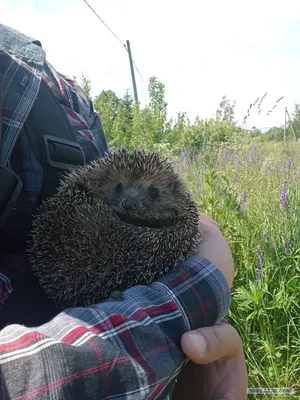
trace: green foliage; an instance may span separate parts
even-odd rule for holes
[[[91,81],[88,77],[83,74],[82,73],[80,80],[80,85],[81,87],[88,96],[90,97],[91,91]]]
[[[288,119],[287,121],[286,130],[286,140],[294,140],[294,134],[292,129],[293,127],[296,137],[296,138],[300,138],[300,104],[296,103],[295,106],[293,113],[291,117],[291,124]],[[266,132],[261,138],[261,141],[283,141],[284,139],[284,126],[279,126],[281,127],[273,127]]]
[[[235,117],[236,102],[230,100],[224,95],[220,102],[214,118],[204,119],[197,116],[194,121],[189,120],[185,112],[178,113],[177,119],[168,118],[167,103],[165,99],[165,85],[155,77],[151,77],[148,84],[149,102],[143,107],[139,104],[135,104],[133,98],[127,91],[122,98],[118,97],[115,92],[109,90],[101,92],[93,101],[95,109],[100,115],[108,142],[113,143],[116,148],[125,147],[129,149],[142,146],[149,150],[158,150],[171,157],[179,155],[182,148],[192,151],[198,151],[203,148],[213,148],[225,145],[237,146],[243,144],[254,142],[258,143],[284,141],[284,126],[273,127],[263,134],[260,130],[254,127],[250,131],[238,126]],[[287,123],[286,136],[287,140],[294,140],[291,124],[294,128],[297,137],[300,137],[300,104],[296,103],[292,118],[292,124]],[[90,96],[91,88],[91,80],[82,74],[80,84],[84,91]]]
[[[148,87],[150,102],[143,107],[139,104],[135,104],[132,97],[127,92],[123,98],[118,98],[113,91],[102,91],[94,100],[95,110],[100,114],[108,141],[113,143],[116,148],[125,147],[130,149],[142,146],[149,150],[157,150],[169,156],[178,156],[182,148],[197,150],[201,149],[204,145],[213,147],[221,143],[233,144],[241,140],[241,133],[244,131],[233,124],[234,117],[235,103],[231,104],[224,95],[217,111],[217,118],[205,120],[197,117],[194,122],[189,121],[185,113],[179,113],[176,120],[168,118],[167,105],[165,98],[165,87],[156,77],[150,77]]]
[[[295,106],[294,111],[292,117],[292,125],[296,134],[297,137],[300,137],[300,104],[296,103]]]
[[[112,91],[102,91],[94,100],[94,105],[101,117],[108,142],[112,142],[115,147],[135,148],[140,147],[150,150],[157,150],[166,156],[172,158],[188,184],[201,211],[210,214],[219,224],[230,245],[235,262],[236,274],[232,291],[233,301],[229,317],[231,322],[242,336],[249,375],[249,387],[260,388],[266,387],[293,388],[300,392],[300,197],[298,188],[299,176],[300,143],[282,144],[284,127],[274,127],[264,134],[254,127],[248,132],[235,124],[235,102],[231,102],[223,95],[215,118],[190,120],[185,113],[179,113],[176,119],[168,118],[164,85],[153,76],[149,81],[149,103],[143,107],[135,103],[128,92],[121,99]],[[296,104],[292,122],[295,131],[300,133],[300,105]],[[273,399],[270,395],[258,395],[257,399]],[[287,127],[287,139],[292,138],[290,125]],[[273,397],[277,399],[294,399],[286,395]]]
[[[113,91],[109,90],[107,91],[103,91],[95,98],[94,103],[94,107],[96,111],[100,114],[104,130],[108,141],[112,141],[116,134],[114,130],[114,126],[115,122],[118,118],[118,116],[121,121],[123,119],[119,117],[120,110],[122,107],[122,99],[119,99]],[[117,127],[120,129],[120,122]]]
[[[266,132],[265,133],[262,138],[262,141],[283,141],[284,137],[284,127],[272,127]]]
[[[219,121],[225,121],[233,124],[234,123],[235,111],[236,104],[235,100],[231,105],[230,99],[229,101],[225,95],[224,95],[221,100],[219,107],[216,112],[216,120]]]
[[[181,171],[202,211],[209,214],[216,219],[229,243],[234,257],[236,273],[232,290],[233,302],[229,316],[229,320],[242,336],[249,375],[249,387],[292,388],[299,393],[300,389],[300,209],[300,196],[297,187],[299,173],[295,166],[299,165],[300,147],[298,143],[284,147],[283,143],[272,146],[267,145],[258,147],[251,146],[238,150],[227,148],[220,150],[205,152],[199,157],[192,157],[187,153],[178,161],[182,166]],[[269,399],[274,397],[258,395],[257,399]],[[294,399],[285,395],[273,399]]]

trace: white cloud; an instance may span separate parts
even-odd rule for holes
[[[288,106],[291,113],[297,98],[300,81],[298,75],[300,59],[297,55],[297,47],[292,55],[284,50],[291,40],[295,40],[295,33],[288,31],[289,24],[300,19],[300,4],[298,0],[272,1],[211,0],[207,2],[159,0],[126,0],[89,0],[92,6],[123,42],[130,40],[134,59],[146,82],[151,75],[157,76],[166,86],[166,98],[172,115],[183,109],[193,118],[196,114],[207,118],[214,113],[223,94],[237,101],[237,119],[242,120],[250,103],[267,91],[266,106],[272,106],[279,97],[286,96],[269,118],[263,113],[258,117],[253,116],[249,123],[261,127],[284,123],[284,105]],[[48,60],[58,69],[66,74],[80,76],[82,72],[90,77],[94,95],[105,89],[113,89],[120,95],[132,87],[127,52],[97,18],[82,0],[2,0],[0,7],[1,22],[40,40],[46,50]],[[147,100],[147,90],[136,72],[139,96],[142,101]]]

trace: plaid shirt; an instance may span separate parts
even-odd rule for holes
[[[180,264],[177,271],[159,279],[149,286],[138,286],[125,291],[125,300],[118,302],[111,299],[90,307],[69,309],[46,317],[48,308],[41,293],[33,296],[32,279],[26,275],[27,260],[24,254],[0,254],[0,298],[4,303],[0,313],[2,320],[0,334],[0,394],[2,399],[26,400],[35,399],[165,399],[173,382],[186,360],[180,346],[180,340],[183,332],[203,326],[210,326],[220,321],[227,313],[231,301],[229,288],[223,275],[207,260],[200,257],[192,257]],[[7,165],[10,152],[36,97],[41,79],[49,84],[60,99],[71,123],[77,133],[78,140],[86,152],[94,157],[103,155],[107,150],[100,119],[94,111],[91,103],[71,80],[55,71],[45,59],[45,54],[39,43],[7,27],[0,25],[0,86],[3,97],[2,114],[2,134],[0,152],[0,165]],[[42,182],[42,168],[25,137],[22,143],[26,188],[30,201],[35,202]],[[33,313],[34,321],[25,319]],[[14,300],[14,292],[20,293]],[[19,311],[17,317],[13,314]]]

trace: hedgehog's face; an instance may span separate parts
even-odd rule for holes
[[[86,191],[90,194],[94,201],[103,201],[111,207],[123,221],[142,226],[159,226],[172,224],[181,217],[183,217],[187,206],[187,192],[183,183],[173,169],[169,162],[161,160],[159,156],[155,153],[148,153],[141,151],[135,151],[131,154],[126,151],[120,151],[104,159],[100,159],[94,164],[88,168],[83,168],[81,173],[76,175],[77,182]]]
[[[108,204],[117,214],[124,221],[133,223],[137,225],[161,226],[173,222],[181,215],[186,201],[185,192],[180,181],[176,176],[169,173],[167,177],[171,178],[167,180],[165,174],[156,173],[155,175],[148,174],[140,177],[140,178],[124,175],[120,172],[116,173],[112,171],[108,171],[102,180],[101,185],[94,185],[91,189],[94,201],[98,199]]]

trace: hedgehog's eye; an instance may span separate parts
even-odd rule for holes
[[[154,199],[158,197],[159,195],[159,189],[154,187],[150,187],[149,190],[149,194],[152,200],[153,199]]]
[[[122,183],[118,183],[115,188],[117,194],[120,194],[122,192],[123,188],[123,187]]]

